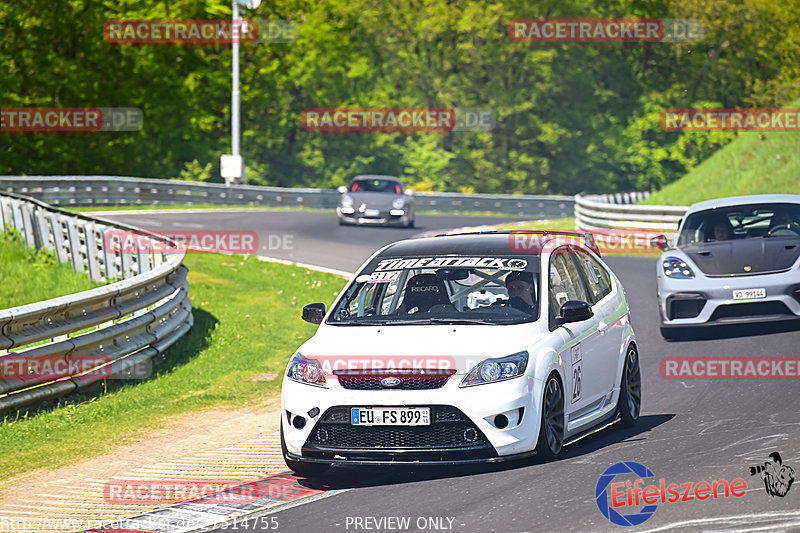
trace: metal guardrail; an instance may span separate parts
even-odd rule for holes
[[[269,187],[262,186],[216,184],[171,180],[108,176],[0,176],[0,190],[31,196],[54,205],[69,206],[89,206],[202,204],[335,209],[340,195],[335,189]],[[466,194],[454,193],[419,193],[415,194],[416,209],[448,212],[485,211],[536,217],[544,216],[559,217],[573,216],[574,200],[571,196]]]
[[[108,378],[117,379],[140,378],[143,369],[151,369],[153,358],[163,357],[165,350],[190,329],[194,323],[188,294],[187,269],[182,263],[184,253],[167,255],[162,252],[139,248],[112,250],[103,237],[107,231],[124,229],[169,244],[164,238],[126,225],[98,220],[52,207],[31,198],[10,194],[0,194],[0,229],[9,226],[21,232],[29,246],[53,250],[60,262],[70,262],[76,271],[85,271],[95,280],[111,283],[87,291],[0,311],[0,412],[60,397]],[[23,372],[24,378],[12,377],[8,371],[9,361],[41,361],[42,358],[64,362],[61,373],[50,372],[39,375]],[[89,356],[97,359],[99,366],[74,372],[77,362]]]
[[[575,195],[575,209],[576,229],[597,230],[638,230],[659,231],[670,237],[677,232],[679,222],[689,207],[686,206],[632,205],[637,202],[650,196],[650,192],[607,195]]]

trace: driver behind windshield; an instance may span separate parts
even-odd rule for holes
[[[532,316],[536,314],[536,307],[534,302],[535,294],[535,289],[532,272],[520,271],[510,273],[505,277],[505,282],[509,298],[509,305]]]

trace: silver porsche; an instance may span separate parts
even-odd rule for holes
[[[653,239],[653,243],[661,248],[663,252],[656,266],[658,297],[662,337],[673,338],[682,327],[800,319],[800,195],[758,195],[723,198],[698,203],[691,206],[679,225],[679,229],[672,243],[662,236]]]
[[[413,190],[404,187],[403,183],[396,177],[376,175],[361,175],[354,178],[348,187],[343,186],[338,189],[341,194],[338,202],[337,213],[339,224],[363,224],[396,225],[407,227],[414,227],[414,213]]]

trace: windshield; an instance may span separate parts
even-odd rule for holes
[[[402,194],[402,186],[397,182],[392,180],[376,179],[371,179],[369,180],[354,180],[350,187],[350,192],[378,192],[394,194]]]
[[[336,325],[432,324],[509,324],[537,320],[539,313],[539,277],[537,261],[516,258],[449,256],[445,258],[379,258],[361,271],[333,311],[328,323]]]
[[[751,238],[774,237],[800,237],[800,205],[784,203],[733,206],[698,212],[688,216],[679,236],[678,246],[700,243],[730,241]]]

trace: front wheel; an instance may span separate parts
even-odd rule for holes
[[[638,353],[635,347],[632,344],[627,350],[620,389],[619,406],[619,415],[621,422],[624,427],[631,427],[635,426],[639,417],[641,405],[641,376]]]
[[[282,423],[281,422],[280,437],[282,453],[285,462],[290,469],[297,474],[307,477],[315,476],[323,474],[330,468],[331,464],[319,463],[312,463],[295,461],[287,458],[287,451],[284,438]]]
[[[560,382],[552,373],[545,387],[540,428],[536,449],[538,457],[546,460],[554,458],[561,452],[564,440],[564,396],[562,387]]]

